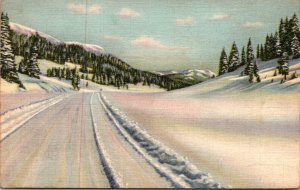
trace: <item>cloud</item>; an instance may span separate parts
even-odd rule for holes
[[[266,24],[262,22],[257,21],[259,22],[247,22],[242,25],[244,28],[259,28],[264,26]]]
[[[223,21],[229,19],[230,16],[227,14],[214,14],[213,16],[208,19],[210,20],[219,21]]]
[[[142,47],[155,49],[166,50],[178,50],[189,49],[186,47],[180,47],[174,46],[176,47],[168,46],[153,38],[148,36],[141,36],[130,42],[134,45]]]
[[[102,37],[106,40],[113,41],[119,41],[123,38],[122,37],[114,35],[105,35]]]
[[[140,12],[139,14],[137,11],[127,8],[122,8],[118,14],[119,16],[124,18],[135,17],[140,16]]]
[[[102,9],[102,7],[98,4],[94,4],[86,8],[86,5],[84,4],[79,4],[72,3],[68,4],[67,8],[72,11],[76,13],[84,14],[88,13],[86,14],[92,14],[99,13]]]
[[[176,24],[177,26],[181,26],[192,25],[194,23],[194,19],[192,17],[188,16],[188,17],[180,19],[178,19],[176,20]]]

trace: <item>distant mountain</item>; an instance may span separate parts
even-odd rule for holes
[[[86,51],[94,53],[97,55],[104,54],[105,52],[104,48],[100,47],[102,46],[91,44],[87,44],[79,42],[73,41],[75,42],[64,42],[53,37],[49,35],[31,28],[16,23],[10,22],[10,29],[16,32],[17,33],[22,34],[28,36],[32,36],[30,35],[36,34],[37,31],[39,35],[47,40],[52,43],[57,44],[61,44],[65,43],[67,45],[78,45],[84,48]]]
[[[101,46],[92,44],[86,44],[78,42],[65,42],[65,44],[70,45],[78,45],[84,48],[86,51],[94,53],[97,55],[99,55],[105,53],[104,47],[103,49]]]
[[[167,77],[177,81],[179,81],[190,84],[194,84],[202,82],[208,79],[216,77],[217,75],[213,72],[207,69],[203,70],[197,69],[188,69],[190,70],[176,71],[172,70],[164,71],[156,71],[155,73],[162,76],[167,76]]]
[[[38,32],[38,34],[42,37],[46,39],[50,42],[55,44],[59,44],[63,43],[63,42],[49,35],[44,33],[28,27],[15,23],[11,22],[8,24],[10,25],[10,29],[16,32],[17,33],[22,34],[28,36],[30,36],[37,33],[36,32]]]

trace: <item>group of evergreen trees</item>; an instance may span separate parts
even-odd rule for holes
[[[264,61],[282,57],[284,52],[286,52],[288,56],[292,56],[294,58],[299,58],[300,56],[300,41],[299,43],[300,35],[298,23],[299,21],[296,14],[294,14],[290,20],[287,16],[285,19],[281,19],[279,24],[278,31],[276,31],[274,35],[272,34],[266,36],[266,39],[264,45],[262,44],[257,46],[257,58],[259,58]]]
[[[16,66],[15,61],[15,57],[12,50],[12,42],[11,40],[12,38],[10,34],[9,20],[8,16],[1,13],[1,24],[0,45],[0,69],[1,77],[7,81],[9,82],[13,82],[18,83],[20,87],[25,88],[24,86],[20,80],[18,75]]]
[[[228,58],[224,47],[221,53],[219,64],[219,75],[236,70],[240,66],[246,65],[242,75],[249,75],[249,82],[253,82],[254,77],[256,77],[256,81],[260,82],[261,80],[258,74],[258,68],[256,62],[257,59],[261,59],[263,61],[279,58],[277,68],[280,74],[284,75],[284,80],[286,80],[286,76],[289,72],[288,64],[289,56],[292,56],[292,58],[300,58],[300,35],[297,16],[294,14],[291,19],[286,18],[285,20],[281,19],[279,26],[279,30],[274,33],[276,34],[267,35],[266,40],[264,46],[263,44],[257,45],[256,59],[255,59],[251,42],[250,38],[247,45],[246,53],[244,46],[241,53],[241,58],[240,60],[238,49],[234,41]]]
[[[80,76],[76,66],[74,69],[67,68],[53,67],[48,69],[47,70],[47,77],[57,77],[60,81],[63,78],[67,80],[71,80],[71,83],[74,89],[80,90],[79,86],[80,84]],[[87,75],[86,74],[86,79],[88,79]],[[82,79],[84,78],[82,77],[81,77]],[[82,75],[83,77],[83,74]]]
[[[254,55],[252,46],[250,38],[247,45],[246,53],[245,51],[245,47],[242,48],[241,57],[240,59],[240,57],[238,49],[235,42],[234,41],[228,58],[224,47],[221,53],[219,65],[219,76],[228,72],[232,72],[239,68],[240,66],[247,65],[242,73],[244,75],[249,75],[249,82],[253,82],[254,77],[256,77],[256,81],[259,82],[261,81],[259,76],[258,73],[258,69]]]

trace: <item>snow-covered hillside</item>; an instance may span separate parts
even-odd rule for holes
[[[73,45],[78,45],[84,48],[86,51],[94,53],[97,55],[99,55],[105,53],[105,52],[104,48],[98,45],[81,43],[82,42],[64,42],[53,37],[52,36],[36,30],[23,25],[11,22],[10,23],[10,28],[14,31],[20,34],[27,35],[25,36],[30,36],[36,33],[37,33],[42,37],[46,39],[50,42],[55,44],[59,44],[64,43],[68,45],[75,44]]]
[[[215,78],[196,85],[192,86],[182,89],[171,91],[175,95],[181,95],[196,96],[200,95],[223,94],[235,92],[248,92],[258,90],[263,90],[275,92],[300,91],[300,59],[289,60],[289,74],[287,77],[287,81],[281,84],[281,81],[283,77],[282,75],[278,74],[274,77],[274,72],[277,65],[277,59],[264,62],[258,62],[259,73],[261,80],[260,84],[256,82],[250,83],[248,82],[249,76],[241,76],[241,72],[243,71],[244,67],[242,67],[233,72],[224,74],[224,75],[216,77]],[[299,78],[291,79],[291,75],[295,73]]]

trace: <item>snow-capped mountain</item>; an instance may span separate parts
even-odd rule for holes
[[[67,45],[72,45],[70,44],[78,45],[82,47],[87,51],[94,53],[97,55],[99,55],[105,53],[105,50],[101,46],[92,44],[87,44],[79,42],[64,42],[53,37],[52,36],[36,30],[23,25],[11,22],[10,23],[10,29],[20,34],[27,35],[25,36],[30,36],[36,33],[37,32],[42,37],[46,39],[50,42],[55,44],[59,44],[64,43]]]
[[[27,35],[25,36],[30,36],[36,33],[37,31],[38,33],[38,34],[42,37],[46,39],[50,42],[56,44],[58,44],[63,43],[63,42],[49,35],[44,33],[28,27],[21,25],[16,23],[10,22],[10,29],[20,34]]]
[[[104,47],[103,49],[101,46],[92,44],[86,44],[78,42],[65,42],[65,44],[70,45],[78,45],[82,47],[87,51],[94,53],[97,55],[99,55],[105,53]]]
[[[196,83],[202,82],[208,79],[213,78],[218,75],[213,72],[207,69],[203,70],[197,69],[188,69],[190,70],[176,71],[171,70],[165,71],[156,71],[155,73],[160,75],[163,76],[167,76],[175,80],[179,80],[185,82],[193,84]]]
[[[167,75],[178,74],[178,72],[173,70],[168,70],[166,71],[157,71],[153,72],[161,76]]]

